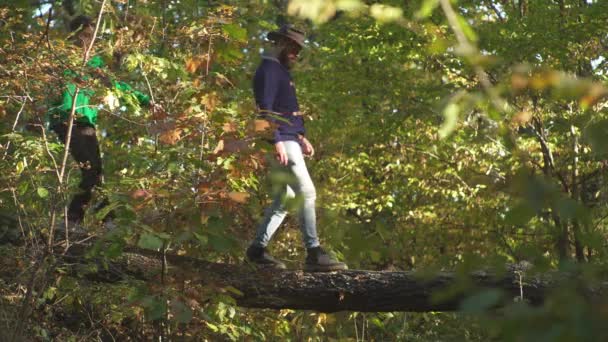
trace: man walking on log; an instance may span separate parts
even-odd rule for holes
[[[270,32],[267,37],[274,42],[273,49],[262,57],[262,61],[255,74],[253,84],[255,100],[261,116],[275,125],[274,144],[277,159],[280,165],[293,176],[291,181],[276,195],[263,220],[258,227],[255,238],[246,252],[248,260],[253,263],[283,269],[287,268],[282,262],[272,257],[266,250],[267,245],[287,214],[283,198],[301,197],[302,201],[298,208],[299,220],[303,241],[307,251],[305,271],[330,271],[347,269],[346,264],[338,261],[320,247],[316,227],[316,211],[315,207],[316,191],[304,161],[304,156],[314,156],[314,148],[305,136],[304,121],[300,112],[290,71],[296,61],[305,39],[304,33],[286,24],[278,31]]]

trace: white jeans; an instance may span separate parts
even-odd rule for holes
[[[287,213],[285,206],[285,200],[290,198],[301,197],[302,201],[298,209],[300,227],[304,244],[306,248],[311,248],[319,246],[316,227],[316,211],[315,206],[316,194],[316,190],[307,169],[300,144],[295,141],[283,141],[289,162],[287,166],[281,167],[293,176],[286,181],[282,190],[275,195],[271,206],[267,209],[263,220],[258,227],[256,235],[252,245],[260,247],[266,247],[268,243],[284,219]]]

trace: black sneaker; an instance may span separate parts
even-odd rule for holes
[[[248,248],[246,252],[246,256],[248,261],[257,265],[270,267],[278,269],[286,269],[285,264],[278,260],[274,258],[267,252],[265,248],[261,247],[253,246],[253,245]]]
[[[307,250],[308,255],[307,256],[304,270],[310,272],[327,272],[331,271],[344,270],[348,269],[347,265],[343,262],[339,262],[336,258],[327,253],[320,247],[314,247]]]

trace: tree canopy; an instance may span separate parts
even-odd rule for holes
[[[410,1],[316,0],[206,0],[17,0],[0,2],[0,223],[2,262],[0,282],[3,340],[111,340],[178,339],[213,340],[534,340],[561,341],[606,339],[606,297],[589,297],[586,289],[601,288],[606,279],[607,245],[608,59],[608,2],[597,0],[414,0]],[[286,181],[270,171],[273,150],[261,131],[251,89],[253,73],[269,43],[266,34],[289,22],[307,32],[307,42],[293,75],[315,156],[307,162],[317,189],[318,224],[321,241],[356,270],[413,272],[423,282],[439,272],[452,271],[456,281],[428,293],[435,303],[452,303],[458,297],[457,312],[340,312],[332,314],[292,309],[250,309],[237,306],[241,289],[216,281],[194,282],[207,274],[167,271],[174,256],[230,265],[225,270],[237,270],[273,187]],[[81,13],[94,18],[96,37],[90,51],[107,62],[106,78],[127,81],[165,110],[155,112],[127,94],[108,88],[102,78],[79,79],[78,87],[94,89],[105,180],[95,199],[109,198],[110,205],[97,213],[89,209],[85,224],[95,239],[81,242],[54,232],[79,181],[78,167],[45,122],[66,81],[66,70],[84,73],[82,49],[73,47],[68,22]],[[293,269],[300,269],[305,256],[295,218],[287,221],[272,242],[272,251]],[[521,293],[514,299],[509,291],[474,281],[471,272],[485,268],[507,273],[512,265],[527,265],[518,271]],[[112,267],[135,248],[155,251],[161,272],[145,276]],[[549,271],[575,275],[547,291],[544,302],[537,303],[524,289],[535,288],[531,279]],[[116,229],[107,232],[99,221],[110,211],[116,212]]]

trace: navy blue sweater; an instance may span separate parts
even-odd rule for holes
[[[262,117],[272,122],[276,123],[278,127],[274,134],[275,143],[280,141],[297,140],[299,135],[305,135],[304,121],[299,111],[299,106],[297,101],[295,87],[288,69],[281,64],[278,60],[268,57],[264,57],[254,76],[253,85],[255,100]]]

